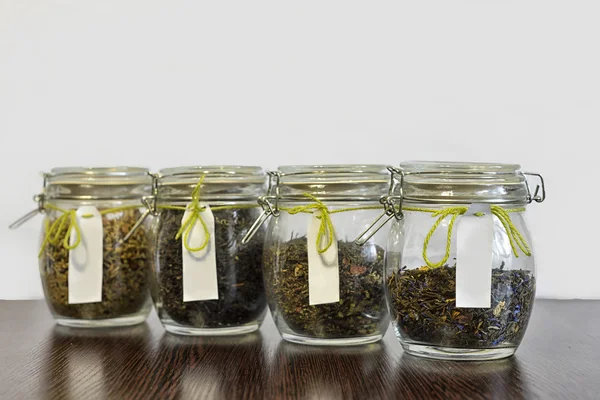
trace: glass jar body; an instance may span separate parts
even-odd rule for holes
[[[335,213],[336,209],[365,207],[365,203],[324,202],[328,207],[338,246],[339,284],[339,302],[314,305],[309,304],[307,231],[313,215],[309,213],[300,213],[292,215],[283,209],[298,206],[298,202],[281,204],[282,211],[279,216],[270,220],[265,244],[264,273],[269,305],[275,324],[284,339],[295,343],[323,345],[349,345],[375,342],[382,338],[388,326],[388,313],[385,305],[384,280],[385,234],[377,234],[362,246],[355,244],[354,240],[381,212],[380,208],[372,203],[367,206],[374,208]]]
[[[127,241],[121,242],[143,213],[139,199],[134,200],[107,200],[95,201],[49,200],[50,204],[65,211],[74,210],[81,206],[95,206],[102,215],[103,238],[102,263],[102,301],[93,303],[69,304],[69,250],[63,245],[63,237],[68,234],[65,226],[55,240],[45,241],[49,227],[65,212],[52,208],[46,208],[41,240],[43,247],[40,252],[39,263],[42,285],[47,303],[57,323],[67,326],[80,327],[104,327],[134,325],[144,321],[152,307],[149,290],[150,257],[148,252],[150,239],[149,234],[150,219],[146,220]]]
[[[404,220],[394,222],[388,242],[388,257],[386,263],[386,288],[393,327],[405,351],[411,354],[440,359],[479,360],[502,358],[514,354],[524,335],[533,306],[535,294],[535,265],[530,246],[531,240],[524,218],[524,208],[504,207],[511,222],[526,242],[525,252],[514,242],[514,250],[505,227],[497,215],[493,216],[492,261],[491,282],[491,306],[486,308],[460,308],[456,306],[456,276],[457,232],[462,216],[457,217],[452,230],[449,257],[441,266],[428,265],[424,257],[424,243],[426,238],[430,237],[426,252],[430,264],[437,264],[444,260],[447,247],[448,229],[451,224],[452,216],[445,217],[434,231],[430,233],[439,216],[424,211],[404,211]],[[451,205],[413,205],[405,203],[404,208],[416,207],[432,210],[455,206]]]
[[[184,301],[183,292],[183,252],[181,238],[176,238],[178,232],[181,227],[184,211],[180,209],[168,209],[162,206],[186,207],[188,203],[182,202],[159,203],[159,213],[153,224],[153,250],[154,268],[152,294],[158,315],[166,330],[176,334],[199,335],[232,335],[252,332],[259,328],[266,311],[266,298],[263,284],[262,265],[262,257],[264,241],[264,229],[259,230],[252,241],[246,244],[241,243],[247,232],[261,212],[254,202],[221,203],[207,201],[213,213],[215,222],[215,252],[217,271],[218,299],[201,301]]]

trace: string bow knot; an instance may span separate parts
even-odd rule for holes
[[[432,213],[432,217],[438,217],[426,237],[424,243],[422,256],[428,267],[435,268],[446,264],[450,256],[451,248],[451,241],[453,226],[458,216],[465,214],[469,208],[464,206],[457,206],[440,209],[435,209],[411,207],[404,207],[404,211],[415,211]],[[491,205],[491,213],[496,216],[503,226],[507,234],[512,251],[517,259],[519,256],[517,246],[525,256],[531,256],[531,250],[525,239],[513,223],[508,213],[511,212],[521,212],[526,210],[524,208],[514,209],[505,209],[496,205]],[[451,216],[448,226],[445,254],[443,258],[438,262],[434,263],[428,258],[427,253],[428,246],[431,238],[439,226],[448,216]],[[483,216],[483,213],[476,213],[475,216]]]
[[[206,211],[206,207],[200,205],[200,189],[206,175],[203,175],[192,192],[192,202],[185,209],[191,211],[190,215],[182,224],[175,237],[176,241],[183,237],[183,243],[186,249],[191,252],[197,252],[205,249],[208,245],[210,238],[210,233],[205,221],[202,217],[202,212]],[[204,241],[199,247],[192,247],[189,243],[189,236],[198,221],[202,225],[204,232]]]
[[[61,213],[51,224],[47,218],[45,221],[45,235],[39,252],[38,257],[42,256],[46,247],[50,244],[55,246],[59,244],[62,237],[63,247],[68,250],[72,250],[78,247],[81,243],[82,237],[81,230],[77,221],[77,210],[73,209],[69,210],[58,207],[52,204],[44,204],[44,210],[50,210],[57,211]],[[102,210],[99,214],[104,215],[131,209],[140,208],[136,205],[130,206],[123,206]],[[70,237],[73,230],[75,231],[75,241],[70,245]],[[81,218],[92,218],[94,214],[82,214]]]
[[[285,211],[292,215],[304,212],[313,213],[318,212],[317,218],[321,220],[316,240],[316,247],[319,254],[323,254],[332,246],[335,235],[333,224],[331,220],[329,208],[324,203],[314,196],[308,193],[302,193],[306,197],[312,199],[314,203],[302,206],[299,206],[291,208],[286,208]],[[327,242],[323,247],[323,239],[326,234],[327,238]]]
[[[56,245],[60,243],[62,236],[63,245],[65,249],[70,250],[75,249],[81,243],[81,231],[77,222],[76,214],[76,210],[66,210],[55,206],[51,204],[46,204],[44,209],[54,210],[63,213],[51,223],[50,223],[48,219],[45,220],[45,231],[46,233],[39,252],[38,257],[42,256],[45,249],[48,244]],[[75,241],[71,246],[70,241],[70,237],[72,229],[74,229],[76,234]]]

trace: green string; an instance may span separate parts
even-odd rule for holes
[[[210,233],[205,221],[202,217],[202,213],[206,210],[206,206],[200,206],[200,190],[206,175],[204,173],[192,192],[192,201],[187,207],[179,206],[160,205],[156,208],[185,211],[191,210],[191,214],[189,216],[182,224],[175,237],[176,241],[182,238],[184,246],[188,251],[193,252],[204,250],[208,245],[210,238]],[[204,241],[199,247],[191,247],[189,243],[189,237],[193,229],[198,222],[201,224],[204,231]],[[233,205],[229,206],[216,206],[211,208],[212,211],[216,211],[228,209],[234,209],[253,208],[260,207],[257,205]]]
[[[316,202],[315,203],[306,205],[289,208],[281,208],[279,209],[287,212],[292,215],[300,213],[311,213],[318,212],[317,218],[321,221],[316,241],[317,250],[320,255],[325,252],[332,246],[335,233],[333,225],[330,217],[330,213],[326,205],[314,196],[307,193],[302,194]],[[323,248],[322,243],[323,235],[327,235],[327,243]]]
[[[72,250],[78,247],[81,242],[81,231],[78,223],[75,209],[64,209],[52,204],[45,204],[43,209],[57,211],[63,213],[51,223],[46,218],[45,225],[45,235],[39,252],[38,257],[42,256],[45,249],[49,244],[58,245],[62,239],[63,247],[68,250]],[[124,211],[130,209],[136,209],[142,207],[138,205],[130,205],[101,210],[100,214],[104,215]],[[75,230],[76,235],[74,244],[70,246],[70,235],[72,230]],[[82,218],[92,218],[94,214],[83,214]]]
[[[318,213],[317,218],[321,220],[316,240],[316,247],[319,254],[323,254],[332,246],[335,235],[334,227],[330,217],[330,214],[360,210],[377,209],[381,209],[381,206],[369,206],[357,207],[343,208],[330,211],[324,203],[314,196],[308,193],[302,193],[306,197],[312,199],[315,203],[290,208],[282,207],[278,209],[285,211],[292,215],[300,213],[308,213],[312,214],[316,212]],[[327,235],[327,242],[325,246],[322,245],[324,235]]]
[[[436,268],[445,265],[450,256],[451,248],[451,241],[453,226],[458,216],[466,213],[469,207],[459,206],[457,207],[451,207],[440,209],[434,209],[414,207],[403,207],[402,211],[414,211],[431,213],[433,217],[438,217],[430,230],[424,240],[422,255],[425,262],[430,268]],[[491,205],[491,213],[498,218],[507,232],[512,251],[517,259],[519,256],[517,246],[525,256],[531,256],[531,250],[525,239],[513,223],[508,213],[515,212],[524,212],[526,208],[506,209],[495,205]],[[439,226],[448,216],[451,216],[448,228],[446,243],[445,255],[440,261],[435,263],[430,260],[427,255],[428,246],[431,238]],[[479,212],[474,214],[479,217],[485,215]]]

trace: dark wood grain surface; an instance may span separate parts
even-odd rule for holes
[[[43,301],[0,301],[0,399],[70,398],[75,399],[245,399],[299,399],[462,398],[486,399],[491,398],[600,399],[600,301],[556,301],[542,300],[537,303],[526,337],[516,356],[506,360],[487,362],[453,362],[424,360],[404,354],[391,329],[381,343],[351,348],[319,348],[282,342],[270,318],[265,322],[260,332],[244,336],[224,338],[188,338],[165,333],[154,313],[144,325],[113,330],[81,330],[55,326]]]

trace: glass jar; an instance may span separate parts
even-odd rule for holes
[[[283,166],[271,175],[274,181],[269,195],[261,199],[265,214],[274,216],[269,222],[265,244],[264,271],[268,302],[276,326],[285,340],[303,344],[328,345],[351,345],[375,342],[382,338],[387,328],[388,316],[385,305],[384,280],[385,235],[378,234],[361,247],[352,241],[366,227],[380,211],[379,198],[389,185],[389,174],[384,165],[330,165],[325,166]]]
[[[546,196],[541,175],[522,173],[519,165],[433,162],[411,162],[402,164],[396,172],[402,182],[395,194],[387,198],[388,210],[401,204],[401,212],[394,221],[387,247],[388,253],[386,268],[387,293],[392,321],[396,334],[407,353],[431,358],[461,360],[484,360],[508,357],[514,353],[522,340],[532,311],[536,285],[534,259],[529,232],[524,217],[526,206],[533,201],[542,202]],[[534,175],[540,178],[542,193],[539,184],[532,197],[525,175]]]
[[[151,194],[152,178],[147,169],[127,167],[101,168],[53,168],[50,173],[44,175],[44,192],[35,197],[39,204],[38,209],[12,225],[16,227],[40,211],[44,214],[44,219],[39,256],[39,267],[46,301],[58,324],[75,327],[104,327],[134,325],[144,321],[152,307],[149,294],[149,242],[147,226],[142,226],[126,241],[122,240],[141,215],[142,197]],[[82,220],[91,221],[97,230],[92,233]],[[80,215],[82,209],[91,214]]]
[[[153,233],[156,240],[153,249],[155,268],[154,280],[152,293],[159,317],[167,331],[178,334],[195,335],[231,335],[251,332],[258,329],[266,313],[266,300],[263,283],[262,264],[264,229],[259,230],[252,243],[242,244],[242,240],[261,211],[256,202],[257,197],[265,192],[267,179],[265,172],[260,167],[244,166],[199,166],[163,169],[159,172],[156,197],[156,218],[153,225]],[[207,248],[200,250],[198,245],[190,242],[193,238],[193,230],[205,228],[210,232],[205,236]],[[194,218],[189,218],[193,210],[197,211]],[[198,290],[212,291],[209,295]]]

